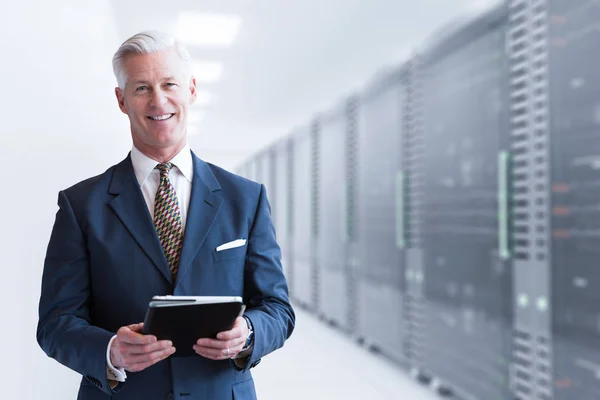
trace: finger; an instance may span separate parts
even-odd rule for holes
[[[136,354],[128,355],[125,359],[128,366],[138,365],[145,364],[149,363],[151,365],[161,360],[165,356],[172,354],[174,347],[170,348],[161,350],[150,353],[144,354]]]
[[[204,338],[202,339],[198,339],[196,343],[196,345],[204,347],[220,349],[225,347],[222,346],[222,341],[215,339]]]
[[[223,341],[207,339],[199,339],[196,343],[195,345],[209,349],[218,350],[223,350],[227,348],[231,348],[237,345],[239,343],[235,341]]]
[[[217,349],[194,345],[193,348],[196,353],[210,359],[216,360],[220,360],[232,358],[238,354],[242,349],[244,345],[238,345],[233,347],[222,349]]]
[[[242,336],[238,336],[229,340],[207,339],[209,338],[198,339],[196,343],[197,345],[212,348],[218,349],[222,349],[234,347],[241,343],[245,343],[246,338]]]
[[[221,350],[194,345],[193,348],[196,353],[206,358],[214,360],[223,360],[228,359],[234,355],[231,351],[229,355],[226,354],[224,350]]]
[[[243,330],[241,326],[235,326],[235,327],[228,331],[221,332],[217,334],[217,339],[222,340],[229,340],[244,336],[243,335]]]
[[[143,323],[132,324],[126,327],[128,328],[132,331],[134,332],[141,333],[142,332],[144,323],[142,322]]]
[[[176,352],[176,347],[168,347],[170,348],[143,355],[138,355],[130,356],[127,360],[127,365],[129,366],[124,369],[133,372],[137,372],[149,367],[150,366],[165,359],[170,356]]]
[[[122,342],[132,344],[136,344],[140,345],[153,343],[157,341],[156,337],[152,335],[143,335],[132,330],[128,327],[121,327],[117,332],[117,338]]]
[[[140,345],[134,344],[123,344],[120,349],[122,353],[126,354],[135,355],[140,355],[152,353],[152,352],[164,350],[172,347],[173,343],[168,340],[162,340],[153,343]]]

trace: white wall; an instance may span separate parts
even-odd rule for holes
[[[46,356],[36,343],[35,334],[42,268],[45,252],[54,218],[58,191],[92,175],[98,174],[125,156],[130,146],[127,118],[118,109],[113,90],[115,84],[111,68],[111,56],[121,42],[117,36],[109,0],[82,1],[74,0],[33,0],[24,2],[12,2],[0,16],[0,37],[2,53],[0,66],[1,86],[0,158],[4,165],[0,203],[1,207],[0,266],[1,271],[0,340],[3,348],[0,360],[5,366],[1,375],[2,399],[74,399],[80,377]]]

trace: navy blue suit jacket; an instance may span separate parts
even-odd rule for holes
[[[83,375],[78,399],[174,399],[241,400],[257,398],[249,369],[257,365],[261,357],[281,347],[294,329],[295,317],[288,298],[288,292],[264,186],[235,175],[199,159],[193,153],[194,177],[178,274],[174,282],[129,157],[99,176],[86,180],[58,194],[59,207],[47,251],[42,282],[37,335],[38,342],[47,355]],[[255,332],[254,348],[245,368],[240,371],[231,360],[215,361],[198,356],[165,359],[141,372],[128,373],[127,381],[111,391],[106,373],[106,350],[110,339],[120,327],[143,321],[148,304],[153,295],[187,295],[242,296]],[[215,247],[237,239],[248,239],[245,246],[217,252]]]

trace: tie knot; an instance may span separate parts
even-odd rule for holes
[[[161,176],[168,176],[169,173],[173,166],[173,164],[169,162],[165,163],[163,163],[157,164],[156,168],[160,170]]]

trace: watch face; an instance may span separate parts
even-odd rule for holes
[[[253,332],[253,326],[250,320],[247,316],[243,316],[243,317],[245,320],[248,328],[251,333]]]
[[[249,334],[245,343],[245,346],[243,347],[249,347],[252,342],[253,337],[254,333],[251,331],[250,330],[250,334]]]

